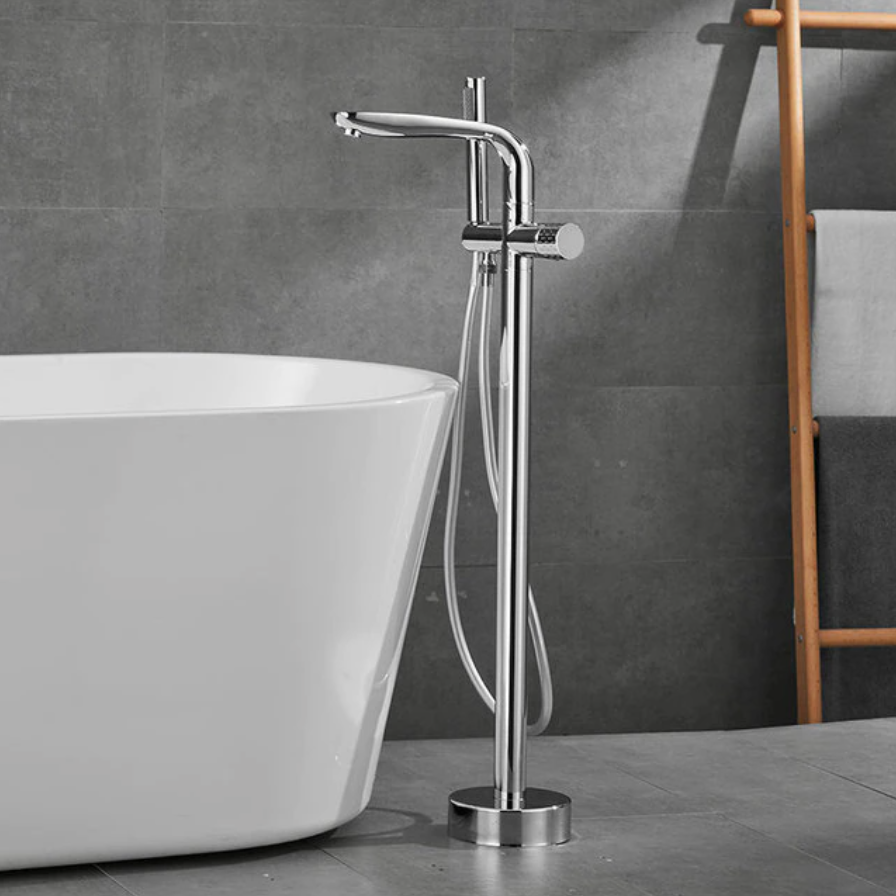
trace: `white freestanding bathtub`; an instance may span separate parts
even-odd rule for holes
[[[329,830],[361,812],[369,798],[456,391],[454,380],[426,372],[372,364],[280,357],[184,354],[102,354],[0,357],[0,869],[222,850],[286,841]]]

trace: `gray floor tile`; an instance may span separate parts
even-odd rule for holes
[[[463,209],[465,201],[463,183],[465,154],[461,141],[349,140],[337,131],[330,116],[338,108],[460,114],[463,79],[473,73],[491,78],[490,112],[495,120],[506,120],[510,87],[510,29],[320,28],[284,28],[280,26],[170,25],[166,35],[165,205],[179,207],[278,207],[302,205],[317,208],[398,207]]]
[[[574,819],[635,815],[684,813],[694,811],[695,805],[687,800],[625,773],[611,763],[577,749],[574,738],[544,736],[530,739],[528,743],[528,780],[530,786],[560,791],[573,797]],[[493,772],[493,742],[489,739],[392,741],[385,744],[372,804],[395,810],[399,808],[431,816],[433,822],[443,824],[446,818],[448,796],[454,789],[491,784]]]
[[[9,353],[136,350],[151,350],[158,347],[159,315],[158,279],[162,234],[159,212],[130,210],[104,211],[90,210],[0,210],[0,263],[4,301],[4,323],[0,337],[0,352]]]
[[[896,742],[896,722],[760,731],[543,738],[530,742],[529,778],[532,785],[561,788],[573,797],[573,839],[561,848],[528,850],[479,848],[449,839],[444,825],[449,791],[488,780],[491,746],[489,740],[405,741],[385,744],[370,807],[357,819],[329,835],[298,843],[229,853],[104,865],[105,877],[89,867],[10,873],[0,877],[0,889],[45,896],[128,893],[134,896],[165,896],[187,892],[228,894],[331,893],[363,894],[532,893],[607,894],[611,896],[762,896],[869,895],[896,887],[896,856],[892,849],[896,800],[785,754],[796,753],[835,765],[859,754],[870,764],[874,757],[863,742],[877,741],[879,763],[886,765],[886,741]]]
[[[703,811],[721,812],[738,819],[740,810],[751,811],[758,805],[767,806],[771,812],[818,799],[845,797],[860,793],[854,786],[827,773],[765,749],[757,739],[742,738],[738,732],[683,732],[677,733],[608,736],[600,739],[581,738],[577,747],[590,756],[597,755],[629,773],[691,800]]]
[[[892,833],[896,824],[896,800],[832,777],[837,784],[829,786],[820,783],[817,792],[803,800],[782,804],[770,798],[765,806],[758,803],[751,809],[740,807],[731,817],[757,831],[885,888],[890,892],[896,891],[896,861],[892,846]]]
[[[461,893],[482,896],[509,894],[516,896],[537,896],[557,892],[595,896],[644,896],[642,890],[615,879],[593,844],[578,837],[567,844],[548,850],[480,848],[448,838],[444,825],[426,814],[396,810],[370,810],[352,826],[337,832],[320,847],[396,896],[442,896],[447,893]]]
[[[66,866],[64,867],[18,871],[0,872],[0,893],[9,893],[18,896],[126,896],[126,890],[94,866]]]
[[[386,896],[382,890],[344,864],[305,842],[226,853],[105,865],[102,870],[134,896],[181,896],[185,893],[210,894],[217,896],[278,896],[340,894],[347,896]]]
[[[890,890],[896,885],[896,860],[892,848],[892,831],[896,822],[896,799],[765,748],[761,732],[744,735],[737,733],[693,733],[611,737],[579,740],[578,745],[588,756],[597,754],[629,773],[685,797],[706,810],[720,812],[736,822]],[[840,748],[846,753],[851,739],[862,739],[861,729],[841,739]],[[815,737],[803,727],[790,735],[794,745],[801,736]]]
[[[766,731],[744,732],[743,737],[766,748],[876,790],[896,798],[896,719],[873,719],[846,723],[826,723],[822,725],[782,727]]]
[[[729,819],[716,815],[681,815],[608,820],[592,819],[578,823],[578,834],[612,867],[614,876],[652,896],[743,896],[809,896],[842,894],[880,896],[880,888],[860,878],[747,829]]]
[[[159,204],[162,28],[155,25],[49,21],[40,22],[0,21],[0,119],[16,123],[1,130],[0,151],[5,162],[0,168],[0,205],[24,207],[129,207]]]
[[[491,0],[487,4],[474,0],[352,0],[336,3],[313,0],[166,0],[166,13],[169,21],[192,22],[267,23],[314,25],[425,27],[496,27],[505,26],[511,13],[513,0]]]

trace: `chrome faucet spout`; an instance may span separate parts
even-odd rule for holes
[[[342,111],[334,113],[333,120],[349,136],[405,137],[426,138],[452,138],[486,142],[494,147],[505,166],[507,178],[509,226],[534,223],[534,168],[529,151],[523,142],[507,129],[488,123],[455,118],[416,114],[379,112],[352,112]]]

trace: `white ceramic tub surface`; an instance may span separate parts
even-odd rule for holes
[[[456,390],[448,377],[395,367],[336,361],[236,355],[110,354],[2,357],[0,366],[0,869],[239,848],[305,837],[334,827],[361,812],[369,797]]]

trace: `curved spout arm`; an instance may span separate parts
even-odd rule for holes
[[[507,198],[511,225],[533,223],[534,205],[534,168],[528,149],[512,132],[492,124],[468,120],[415,114],[366,112],[338,112],[333,115],[335,123],[351,136],[454,138],[469,140],[484,140],[493,146],[507,169],[509,194]]]

